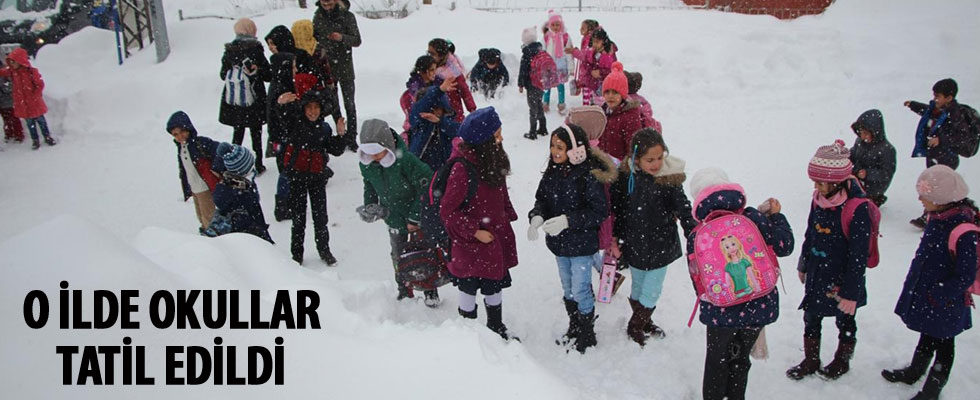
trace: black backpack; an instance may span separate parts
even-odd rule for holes
[[[952,146],[955,150],[957,154],[963,157],[971,157],[977,154],[980,143],[980,116],[976,110],[969,106],[960,104],[961,110],[963,117],[967,122],[968,130],[960,134],[956,144]]]
[[[464,208],[476,194],[479,183],[479,175],[475,165],[467,160],[457,157],[449,160],[436,172],[431,180],[427,191],[422,194],[422,205],[420,213],[420,229],[423,233],[424,241],[436,246],[444,246],[448,244],[450,239],[439,213],[441,203],[449,176],[455,164],[460,163],[464,165],[468,178],[468,188],[466,196],[459,208]]]

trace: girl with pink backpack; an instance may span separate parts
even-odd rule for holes
[[[787,257],[794,249],[794,237],[787,219],[781,212],[780,202],[768,198],[758,209],[746,206],[746,196],[741,186],[730,182],[725,172],[713,167],[696,172],[691,181],[691,193],[696,196],[693,215],[699,224],[688,238],[687,251],[693,267],[699,257],[729,260],[720,279],[708,279],[708,286],[719,291],[729,290],[736,298],[740,288],[746,299],[751,297],[752,291],[759,288],[760,260],[770,249],[775,256]],[[703,383],[703,399],[744,399],[751,363],[749,355],[764,326],[775,322],[779,314],[779,295],[772,285],[761,285],[770,289],[768,294],[761,290],[755,292],[759,297],[743,302],[736,300],[729,306],[716,305],[706,296],[700,296],[700,321],[707,326],[706,349]],[[735,216],[729,221],[723,221],[724,216]],[[754,225],[756,229],[743,229],[746,225]],[[722,266],[712,260],[716,270]],[[776,270],[773,279],[778,275],[778,265]],[[739,234],[751,231],[751,235]]]
[[[948,166],[934,165],[923,172],[916,183],[919,198],[927,213],[927,223],[919,246],[913,259],[895,310],[909,329],[921,333],[909,367],[880,372],[887,381],[914,384],[928,371],[927,381],[913,399],[937,399],[948,379],[953,365],[955,337],[972,326],[970,306],[974,303],[967,290],[976,282],[978,263],[978,233],[975,229],[978,221],[978,209],[975,203],[967,197],[969,190],[963,178]]]

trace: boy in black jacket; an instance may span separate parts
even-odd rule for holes
[[[337,260],[330,251],[325,186],[328,180],[333,174],[327,164],[330,155],[339,156],[344,152],[347,142],[342,136],[334,136],[329,125],[324,122],[323,116],[330,113],[323,104],[333,104],[327,99],[328,93],[310,90],[298,99],[294,93],[284,93],[277,101],[287,108],[287,118],[290,128],[286,136],[283,158],[284,169],[289,179],[289,213],[293,220],[292,228],[291,249],[293,260],[302,265],[303,258],[306,220],[306,199],[309,194],[314,224],[316,245],[320,258],[330,266],[336,265]]]
[[[486,98],[494,98],[498,88],[509,85],[509,73],[506,67],[502,64],[500,50],[495,48],[485,48],[479,50],[479,60],[476,65],[471,69],[470,78],[472,88],[483,93]]]
[[[886,192],[896,171],[896,150],[888,140],[885,133],[883,117],[879,110],[873,109],[861,114],[851,127],[857,138],[854,145],[851,149],[850,159],[854,166],[853,173],[863,184],[869,198],[880,208],[887,199]]]

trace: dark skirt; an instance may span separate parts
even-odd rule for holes
[[[450,274],[451,281],[460,291],[475,296],[478,290],[485,296],[489,296],[501,292],[503,288],[511,287],[512,281],[509,271],[506,271],[502,280],[493,280],[484,278],[474,277],[460,278]]]

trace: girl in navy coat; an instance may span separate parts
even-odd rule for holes
[[[970,307],[972,300],[966,292],[977,276],[977,232],[965,232],[953,243],[949,242],[953,229],[962,224],[978,224],[977,205],[967,198],[968,188],[962,177],[946,165],[934,165],[920,175],[917,185],[920,200],[927,212],[928,221],[919,246],[911,265],[895,310],[909,329],[921,333],[910,365],[906,368],[882,371],[882,375],[887,381],[913,384],[924,375],[935,353],[935,359],[923,388],[913,399],[936,399],[948,379],[953,364],[955,336],[972,327]],[[950,245],[955,246],[955,255],[949,252]]]
[[[703,382],[703,399],[744,399],[751,362],[749,355],[763,327],[776,321],[779,314],[779,299],[777,290],[773,290],[769,295],[745,303],[726,307],[718,307],[705,300],[700,301],[700,321],[707,326],[706,353]],[[705,220],[711,212],[719,210],[738,212],[739,210],[756,225],[768,245],[772,247],[777,256],[784,257],[792,253],[794,246],[794,237],[787,219],[781,212],[781,205],[776,199],[769,199],[757,208],[746,207],[746,199],[743,188],[739,184],[730,183],[726,174],[719,169],[706,169],[697,172],[691,180],[691,193],[696,195],[697,200],[694,206],[694,218],[699,221]],[[694,252],[694,238],[689,236],[687,248],[688,255]]]
[[[594,328],[594,297],[591,285],[591,273],[599,248],[599,228],[608,215],[608,204],[603,185],[616,177],[615,166],[609,157],[597,149],[590,148],[587,132],[575,125],[568,125],[551,132],[550,160],[537,189],[534,208],[529,212],[530,225],[527,238],[532,242],[538,238],[538,227],[547,232],[546,245],[556,257],[563,291],[565,307],[569,317],[569,329],[560,343],[574,343],[577,350],[584,353],[586,349],[596,344]]]
[[[827,379],[835,379],[849,371],[849,361],[854,352],[857,329],[855,315],[857,308],[866,305],[865,272],[869,255],[871,224],[869,204],[858,205],[850,222],[848,236],[844,232],[842,216],[844,205],[849,199],[867,197],[851,173],[853,166],[849,159],[849,152],[842,140],[837,140],[834,145],[820,147],[808,165],[808,175],[814,182],[815,189],[798,267],[800,281],[805,283],[805,294],[800,307],[804,312],[804,361],[786,371],[788,378],[798,380],[818,372]],[[821,369],[819,360],[822,320],[826,317],[835,317],[839,335],[839,343],[832,362]]]
[[[224,233],[235,232],[249,233],[274,244],[268,232],[268,225],[265,221],[264,214],[260,206],[258,190],[253,180],[253,168],[255,156],[247,149],[242,146],[226,143],[222,143],[217,147],[216,160],[220,160],[216,165],[216,170],[221,170],[221,181],[216,185],[213,196],[218,214],[226,218],[231,226],[228,232],[214,231],[214,223],[204,233],[209,236],[217,236]]]

